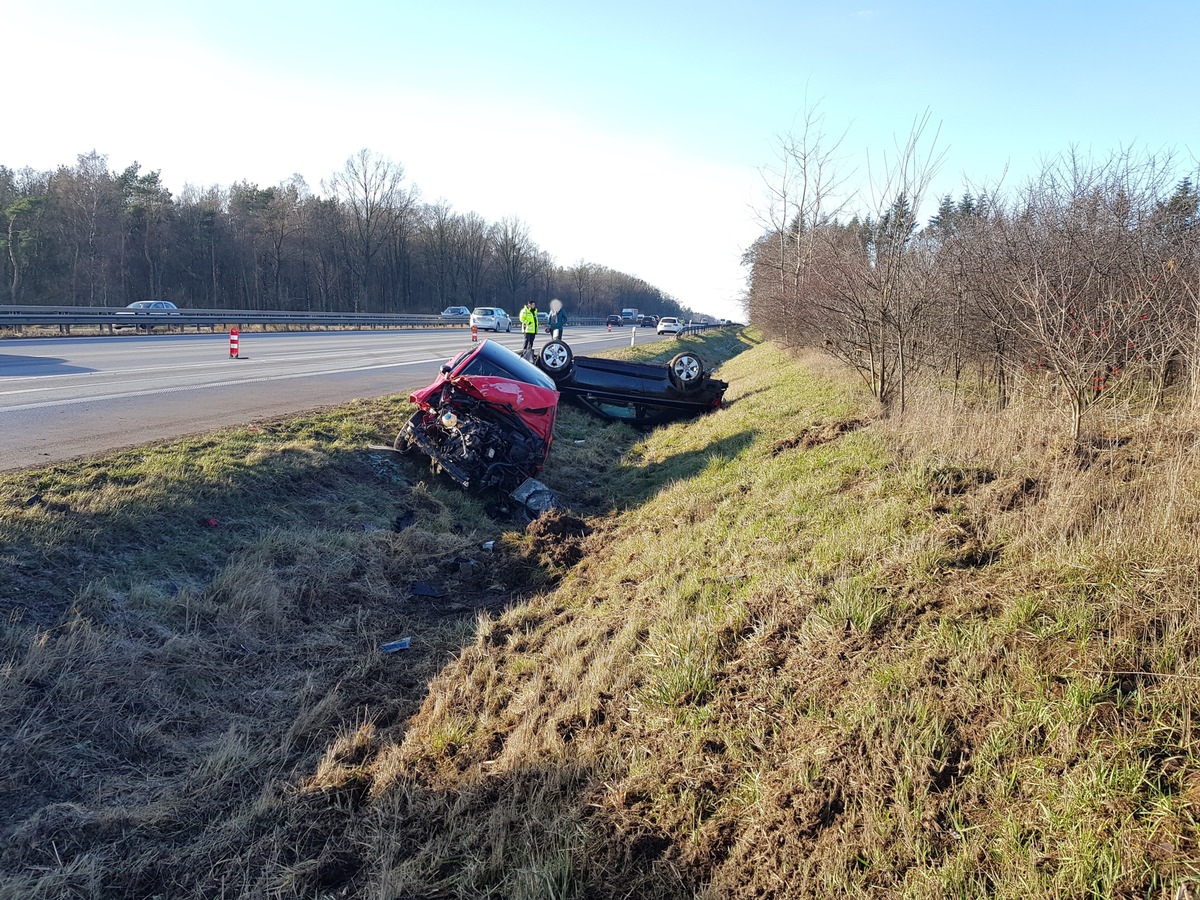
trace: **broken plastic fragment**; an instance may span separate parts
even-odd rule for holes
[[[559,505],[557,495],[540,481],[530,478],[525,481],[509,495],[524,505],[529,514],[535,517],[551,509],[556,509]]]
[[[382,644],[380,649],[385,653],[393,653],[400,650],[408,649],[410,645],[410,638],[406,637],[398,640]]]

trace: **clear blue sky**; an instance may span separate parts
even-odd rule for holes
[[[930,114],[927,149],[945,154],[932,194],[961,195],[967,182],[1019,181],[1047,158],[1075,148],[1101,156],[1125,148],[1176,155],[1189,174],[1200,151],[1200,76],[1191,49],[1200,30],[1200,4],[1151,0],[1142,3],[800,2],[525,2],[341,0],[322,4],[250,0],[167,3],[135,0],[0,0],[8,80],[0,165],[51,169],[95,149],[118,171],[136,160],[176,190],[246,181],[268,187],[299,173],[315,192],[362,147],[399,163],[425,201],[446,200],[456,211],[523,219],[533,239],[562,265],[591,261],[640,276],[699,311],[733,317],[744,280],[740,253],[760,233],[765,200],[761,170],[773,163],[780,136],[795,128],[805,109],[818,106],[830,137],[842,135],[843,169],[853,186],[867,189],[867,158],[894,151],[921,115]]]

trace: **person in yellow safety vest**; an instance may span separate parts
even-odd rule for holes
[[[532,352],[538,328],[538,323],[535,303],[531,300],[520,312],[519,317],[524,335],[523,352],[528,351]]]

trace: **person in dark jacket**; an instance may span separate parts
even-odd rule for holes
[[[567,316],[560,300],[555,299],[550,302],[550,310],[548,318],[548,327],[552,340],[561,340],[564,326],[567,324]]]

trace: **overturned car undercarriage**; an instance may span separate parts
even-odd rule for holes
[[[597,357],[576,356],[565,342],[553,339],[542,348],[537,358],[537,366],[551,376],[558,390],[585,408],[599,415],[638,426],[650,426],[703,413],[720,407],[728,384],[709,375],[700,357],[690,349],[679,352],[665,365],[634,362]]]

